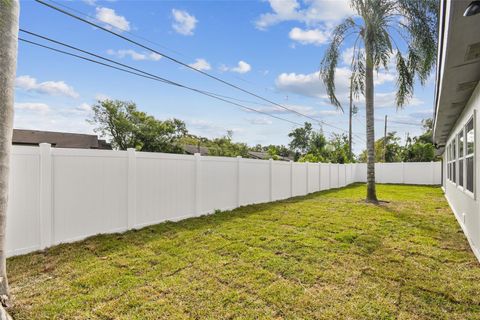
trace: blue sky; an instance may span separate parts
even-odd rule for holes
[[[140,36],[155,43],[149,45],[178,59],[260,95],[345,130],[348,128],[348,115],[340,112],[328,103],[323,85],[318,77],[318,67],[333,27],[352,12],[346,1],[339,0],[213,1],[79,1],[62,1],[62,4],[98,19],[105,26],[121,28],[120,32],[130,37]],[[292,124],[242,109],[194,93],[123,73],[29,45],[20,42],[16,85],[15,128],[92,133],[94,128],[84,120],[90,116],[90,107],[98,99],[106,98],[135,101],[140,109],[160,119],[175,117],[184,120],[192,133],[212,137],[224,135],[227,130],[233,130],[233,140],[256,144],[287,144]],[[246,106],[302,123],[311,120],[292,114],[214,81],[156,55],[32,1],[21,1],[20,27],[74,45],[188,85],[241,99]],[[433,114],[434,75],[423,88],[417,85],[414,98],[400,111],[394,105],[395,73],[392,69],[380,71],[376,80],[376,117],[380,120],[386,115],[392,120],[416,124]],[[349,55],[354,39],[348,39],[343,49],[342,61],[337,72],[337,94],[347,109]],[[354,121],[354,148],[357,153],[365,147],[365,111],[362,101],[358,101],[359,113]],[[420,126],[389,123],[389,131],[397,131],[400,137],[420,134]],[[376,121],[376,137],[383,136],[383,122]],[[325,125],[323,129],[326,135],[344,132]]]

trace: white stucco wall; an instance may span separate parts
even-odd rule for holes
[[[474,195],[473,197],[458,186],[446,178],[447,172],[446,150],[443,156],[443,163],[444,181],[445,195],[456,217],[463,229],[477,258],[480,260],[480,207],[479,203],[480,179],[480,159],[479,155],[480,147],[480,137],[479,133],[480,127],[480,116],[479,112],[480,106],[480,82],[476,87],[464,110],[458,119],[448,139],[447,146],[451,142],[476,112],[476,119],[474,123],[475,135],[475,150],[474,161],[475,165],[474,190]],[[458,163],[457,165],[457,173],[458,171]]]

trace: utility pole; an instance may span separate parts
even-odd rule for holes
[[[386,155],[387,139],[387,115],[385,115],[385,119],[384,134],[384,146],[383,159],[385,163],[386,161]]]

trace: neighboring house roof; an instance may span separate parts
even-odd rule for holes
[[[208,147],[205,147],[193,145],[183,145],[183,150],[184,148],[185,153],[190,154],[200,153],[203,156],[207,156],[209,152],[209,151]]]
[[[433,140],[439,147],[443,148],[458,118],[461,114],[480,79],[480,33],[478,29],[480,22],[480,14],[464,18],[463,14],[470,1],[441,0],[441,5],[439,29],[439,36],[436,85],[434,126]]]
[[[267,152],[249,151],[248,150],[248,154],[251,158],[267,160],[271,158],[274,158]],[[287,161],[294,160],[287,157],[277,156],[277,160],[286,161]]]
[[[110,144],[105,141],[100,139],[95,135],[73,133],[30,130],[14,129],[13,131],[12,144],[17,145],[37,145],[41,143],[48,143],[52,145],[52,147],[63,148],[101,149],[112,149]]]

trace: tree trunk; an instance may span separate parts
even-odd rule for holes
[[[14,100],[14,84],[16,72],[17,49],[19,21],[19,0],[0,0],[0,104],[0,301],[3,306],[8,306],[9,292],[6,270],[5,236],[6,228],[6,219],[8,200],[8,190],[11,146],[12,142],[13,126]],[[4,310],[0,310],[0,319],[8,318]]]
[[[352,145],[352,126],[353,106],[352,87],[353,81],[353,77],[351,77],[350,85],[349,102],[349,138],[348,136],[349,142],[349,158],[351,162],[353,160]]]
[[[379,203],[376,195],[375,176],[375,145],[374,122],[374,94],[373,71],[373,60],[367,43],[365,46],[366,63],[365,84],[366,116],[367,151],[367,196],[366,201],[372,203]]]

